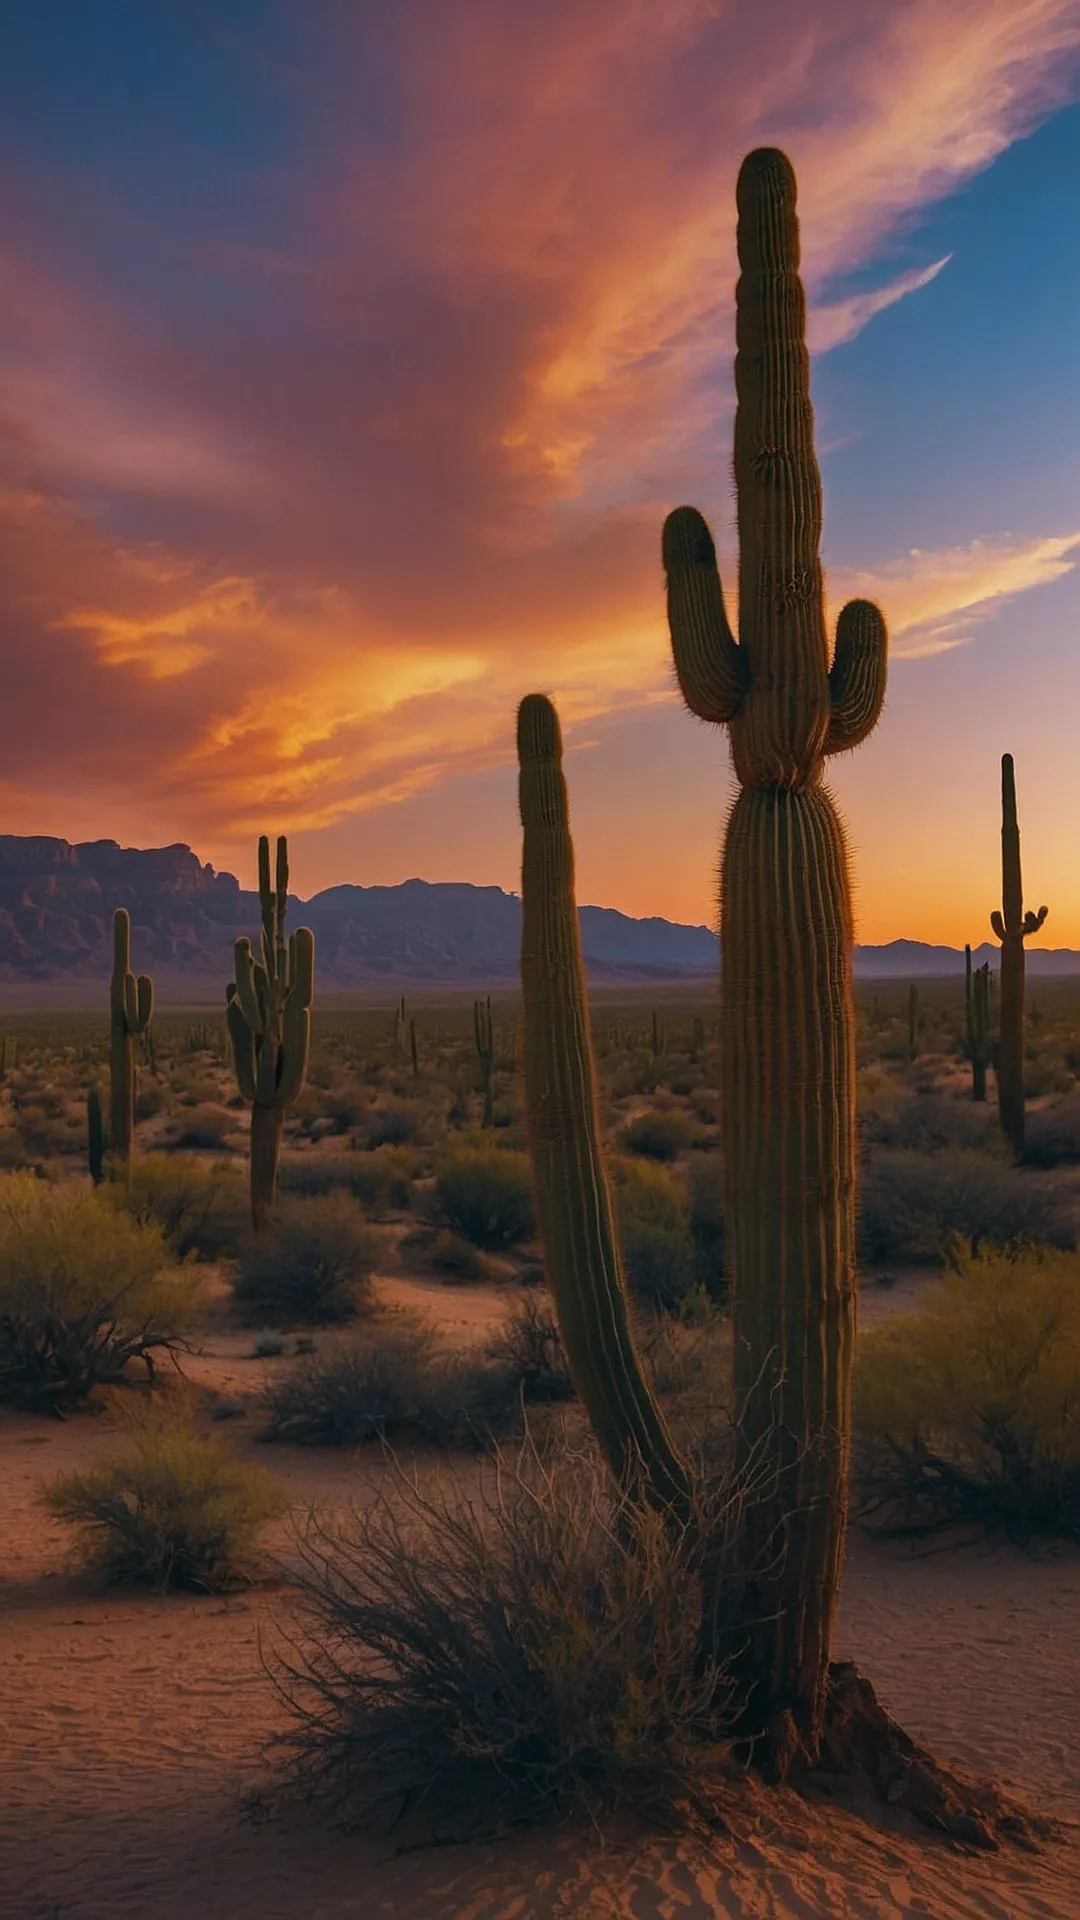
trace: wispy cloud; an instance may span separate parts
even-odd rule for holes
[[[972,639],[979,624],[995,615],[1005,600],[1057,580],[1071,571],[1080,559],[1079,531],[1064,535],[1017,539],[1007,535],[938,550],[911,550],[909,554],[874,569],[835,572],[829,580],[829,596],[834,612],[850,597],[865,597],[879,602],[887,614],[892,656],[899,658],[921,658],[957,647]]]
[[[736,11],[707,0],[595,0],[595,4],[417,0],[409,9],[293,9],[297,71],[278,77],[296,108],[296,150],[222,174],[229,188],[181,234],[125,208],[121,246],[101,244],[114,202],[101,192],[85,230],[46,215],[78,178],[8,183],[0,207],[5,272],[0,310],[0,638],[10,664],[4,769],[10,827],[60,823],[76,792],[105,832],[137,802],[141,835],[187,836],[220,853],[273,808],[310,831],[506,757],[507,713],[531,685],[556,690],[569,725],[670,697],[657,548],[662,512],[678,498],[714,500],[728,479],[714,452],[730,428],[735,175],[742,153],[764,140],[787,146],[798,168],[814,346],[824,353],[941,272],[949,256],[840,299],[827,290],[873,270],[920,210],[976,173],[1061,99],[1080,26],[1073,0],[909,0],[881,9],[841,0],[808,13],[796,0]],[[959,643],[986,607],[1068,568],[1072,543],[1049,540],[919,554],[859,577],[854,590],[881,593],[901,654]],[[377,127],[358,132],[355,90],[361,81],[385,103]]]

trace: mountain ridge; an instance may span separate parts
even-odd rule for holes
[[[131,913],[134,965],[192,981],[231,973],[233,940],[258,929],[258,897],[227,872],[218,872],[182,842],[156,849],[124,848],[111,839],[74,843],[52,836],[0,836],[0,982],[101,980],[111,965],[111,920],[116,905]],[[303,900],[290,895],[290,919],[310,925],[316,937],[319,977],[330,987],[367,987],[392,978],[417,984],[493,984],[517,979],[521,908],[518,894],[465,882],[428,882],[415,877],[392,886],[340,883]],[[579,908],[583,953],[594,981],[675,981],[707,976],[718,968],[719,949],[715,930],[654,917],[634,918],[611,908],[588,905]],[[855,947],[855,976],[865,979],[908,979],[961,973],[965,962],[962,949],[899,938],[883,945]],[[1029,947],[1027,968],[1033,977],[1080,974],[1080,951]],[[998,965],[999,946],[987,940],[972,950],[975,964]]]

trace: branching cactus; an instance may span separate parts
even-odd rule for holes
[[[999,1032],[997,1074],[999,1124],[1015,1156],[1022,1159],[1025,1148],[1025,1089],[1024,1062],[1025,938],[1039,931],[1047,917],[1047,906],[1024,912],[1013,756],[1004,754],[1001,763],[1002,793],[1002,909],[991,913],[991,927],[1001,946]]]
[[[574,861],[558,718],[551,701],[534,693],[522,700],[517,721],[520,808],[523,829],[521,966],[526,1121],[547,1280],[553,1293],[572,1378],[617,1481],[640,1490],[654,1505],[691,1515],[691,1481],[642,1373],[631,1334],[628,1299],[601,1150],[594,1060],[574,885]]]
[[[747,1590],[737,1640],[752,1687],[747,1725],[773,1754],[776,1770],[819,1753],[829,1681],[829,1657],[847,1516],[854,1331],[855,1031],[848,857],[842,825],[822,781],[826,756],[856,747],[879,717],[886,685],[887,628],[876,605],[856,599],[841,610],[830,664],[819,553],[823,497],[814,447],[794,171],[783,153],[763,148],[748,155],[739,174],[735,467],[739,544],[739,638],[729,626],[711,533],[700,513],[684,505],[669,515],[662,538],[677,679],[688,707],[701,719],[727,727],[740,791],[728,821],[722,861],[719,1068],[727,1218],[733,1275],[734,1378],[740,1453],[768,1491],[746,1505],[742,1562],[748,1568],[769,1567]]]
[[[114,912],[114,961],[110,984],[110,1147],[119,1160],[129,1163],[133,1145],[136,1072],[134,1041],[147,1032],[153,1012],[153,988],[151,978],[144,974],[135,977],[131,971],[131,931],[129,914],[122,906]]]
[[[271,883],[269,839],[263,835],[259,843],[259,888],[262,928],[260,961],[254,957],[250,940],[242,937],[235,943],[235,980],[227,988],[227,1020],[239,1090],[252,1104],[250,1152],[250,1192],[252,1220],[256,1233],[264,1226],[275,1199],[278,1161],[285,1110],[303,1088],[309,1055],[315,938],[309,929],[299,928],[286,939],[284,929],[288,891],[287,843],[284,837],[278,838],[275,883]]]

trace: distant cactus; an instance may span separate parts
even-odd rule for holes
[[[850,601],[840,612],[830,667],[820,560],[821,482],[814,450],[794,174],[786,155],[767,148],[748,155],[739,174],[735,472],[738,499],[740,636],[737,643],[727,618],[711,532],[698,511],[680,506],[664,524],[663,549],[675,667],[685,701],[698,717],[727,727],[740,793],[728,820],[722,867],[719,1079],[727,1219],[733,1280],[734,1370],[739,1459],[763,1474],[770,1491],[747,1503],[741,1550],[745,1567],[770,1570],[750,1580],[735,1641],[750,1686],[746,1723],[780,1774],[798,1756],[814,1761],[820,1749],[829,1684],[829,1659],[847,1516],[855,1313],[855,1065],[850,884],[844,832],[822,780],[825,756],[854,748],[870,734],[881,711],[886,681],[886,629],[880,610],[865,600]]]
[[[131,938],[130,919],[126,909],[119,907],[114,912],[114,962],[110,985],[110,1146],[116,1158],[127,1164],[130,1160],[133,1143],[136,1074],[134,1044],[135,1038],[145,1034],[150,1024],[153,1010],[153,986],[149,976],[142,974],[136,978],[131,971]]]
[[[474,1030],[475,1045],[481,1072],[481,1084],[484,1100],[482,1122],[484,1129],[493,1126],[493,1090],[494,1044],[490,996],[485,1001],[475,1000],[473,1004]]]
[[[417,1034],[414,1018],[409,1018],[409,1044],[413,1074],[414,1078],[419,1077],[419,1064]]]
[[[1024,913],[1019,836],[1013,758],[1006,753],[1001,760],[1002,792],[1002,909],[991,912],[991,928],[1001,944],[999,1029],[997,1073],[999,1124],[1017,1160],[1023,1157],[1025,1149],[1024,1020],[1025,975],[1025,939],[1040,930],[1049,912],[1046,906]]]
[[[574,1382],[602,1448],[619,1483],[641,1489],[652,1504],[690,1514],[690,1477],[644,1378],[631,1334],[628,1299],[601,1150],[596,1082],[574,882],[574,863],[559,722],[551,701],[533,693],[520,704],[517,726],[520,807],[523,830],[521,964],[526,1122],[545,1265]]]
[[[664,1023],[658,1019],[656,1011],[652,1009],[651,1016],[650,1050],[654,1061],[662,1058],[666,1050],[666,1036]]]
[[[18,1054],[18,1043],[16,1038],[6,1035],[0,1044],[0,1084],[4,1081],[9,1070],[13,1070],[17,1066]]]
[[[288,892],[287,842],[278,838],[275,883],[271,884],[269,839],[263,835],[258,843],[259,890],[262,926],[261,961],[254,959],[250,940],[242,937],[235,942],[235,980],[228,985],[226,1018],[240,1093],[252,1103],[250,1169],[251,1214],[256,1233],[263,1227],[275,1200],[278,1159],[285,1110],[304,1086],[310,1042],[315,937],[307,927],[298,929],[286,939],[284,929]]]
[[[395,1056],[400,1057],[404,1054],[407,1020],[406,997],[403,992],[394,1013],[393,1030],[393,1045]]]
[[[104,1160],[106,1149],[106,1139],[102,1104],[98,1087],[92,1084],[87,1093],[88,1162],[89,1174],[94,1185],[101,1185],[104,1179]]]
[[[705,1031],[703,1018],[694,1015],[692,1023],[691,1059],[695,1062],[700,1062],[703,1056],[705,1044]]]
[[[990,1035],[991,1031],[989,986],[990,978],[989,962],[978,968],[972,968],[971,945],[965,945],[965,1001],[967,1054],[972,1068],[972,1099],[977,1102],[985,1102],[987,1097],[986,1072],[990,1057]]]

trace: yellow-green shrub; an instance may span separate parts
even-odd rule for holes
[[[209,1260],[236,1250],[246,1237],[250,1226],[246,1179],[239,1167],[216,1164],[193,1155],[156,1153],[133,1156],[129,1176],[110,1183],[101,1190],[116,1206],[128,1209],[138,1221],[159,1226],[165,1239],[182,1258],[192,1251]]]
[[[922,1313],[894,1317],[864,1337],[856,1371],[855,1419],[864,1512],[878,1514],[887,1530],[922,1531],[969,1520],[1004,1525],[1015,1534],[1043,1530],[1080,1534],[1080,1253],[1030,1247],[973,1252],[966,1242],[957,1242],[941,1289]]]
[[[53,1515],[79,1529],[86,1563],[110,1581],[147,1583],[160,1592],[179,1587],[215,1592],[249,1577],[251,1550],[260,1527],[284,1511],[288,1503],[284,1489],[265,1468],[245,1463],[225,1435],[199,1433],[191,1423],[192,1401],[172,1398],[128,1411],[129,1445],[119,1456],[87,1472],[61,1475],[42,1490],[41,1501]]]
[[[0,1398],[47,1406],[83,1402],[100,1383],[122,1379],[131,1360],[141,1358],[152,1376],[154,1352],[175,1350],[195,1316],[200,1284],[194,1271],[172,1265],[160,1229],[117,1209],[99,1190],[39,1180],[26,1172],[0,1176]]]

